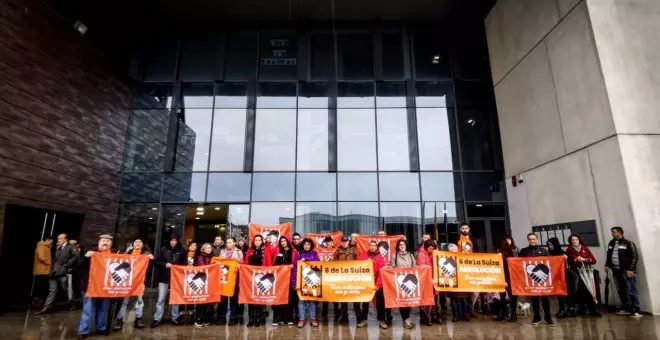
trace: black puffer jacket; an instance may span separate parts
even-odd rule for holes
[[[520,252],[519,257],[531,257],[548,256],[550,255],[548,251],[544,248],[540,246],[530,246],[523,248]]]
[[[166,266],[167,262],[173,265],[185,265],[186,263],[187,251],[178,244],[174,249],[168,244],[161,248],[158,256],[154,262],[157,270],[157,283],[170,283],[170,270]]]
[[[557,237],[553,237],[548,240],[547,244],[552,244],[554,248],[555,249],[551,250],[550,250],[548,246],[548,251],[551,256],[558,256],[565,255],[566,253],[561,247],[561,246]]]
[[[615,250],[615,244],[618,240],[613,239],[609,242],[608,246],[606,262],[605,266],[609,268],[613,268],[612,255],[614,251],[618,251],[620,270],[626,270],[635,271],[638,260],[638,252],[637,247],[635,243],[627,239],[622,237],[618,242],[618,246]]]

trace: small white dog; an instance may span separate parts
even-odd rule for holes
[[[517,305],[517,310],[523,314],[524,316],[528,316],[530,312],[531,305],[529,302],[521,303],[523,302],[518,302]]]

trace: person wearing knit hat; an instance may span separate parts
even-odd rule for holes
[[[158,256],[154,262],[154,266],[157,271],[158,294],[155,311],[151,327],[154,328],[160,325],[162,320],[169,291],[170,279],[170,267],[173,265],[185,265],[187,258],[187,252],[180,244],[178,237],[174,234],[169,237],[169,242],[159,250]],[[180,325],[179,316],[179,305],[170,305],[172,322],[176,325]]]

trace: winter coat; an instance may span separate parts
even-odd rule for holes
[[[375,283],[377,289],[382,289],[382,281],[380,271],[385,265],[385,261],[382,255],[378,251],[373,253],[367,251],[361,254],[358,259],[361,260],[371,260],[373,263]]]
[[[609,243],[608,248],[605,267],[612,268],[613,270],[614,266],[611,261],[612,257],[613,251],[618,251],[619,265],[620,270],[626,270],[635,271],[638,260],[638,251],[635,243],[627,239],[622,237],[618,242],[618,249],[614,249],[615,244],[616,240],[612,239]]]
[[[339,247],[335,253],[334,257],[334,261],[356,260],[358,256],[357,255],[357,248],[352,246],[346,247],[348,248]]]
[[[573,268],[579,266],[583,264],[593,265],[597,262],[594,256],[588,247],[580,244],[580,251],[576,250],[573,246],[569,246],[566,251],[568,265]],[[587,261],[581,263],[574,261],[578,256],[583,258]]]
[[[211,264],[211,260],[213,257],[213,252],[210,253],[200,252],[197,256],[195,263],[195,266],[203,266]]]
[[[432,257],[432,253],[430,253],[425,250],[423,250],[418,253],[416,261],[416,265],[421,266],[432,266],[433,262]]]
[[[530,246],[523,248],[520,252],[519,257],[533,257],[546,256],[550,256],[549,252],[544,248],[540,246]]]
[[[319,261],[319,257],[317,252],[312,250],[308,251],[304,251],[298,252],[298,254],[293,262],[292,272],[291,277],[291,286],[294,290],[296,288],[297,268],[298,268],[297,264],[300,259],[304,259],[306,262],[313,261]]]
[[[33,273],[35,275],[49,275],[51,268],[51,252],[52,244],[53,243],[49,244],[45,241],[39,241],[35,250],[34,258]]]
[[[261,248],[257,249],[251,247],[248,251],[245,257],[244,261],[247,261],[247,264],[253,266],[272,266],[272,258],[266,255],[267,250],[263,245]]]
[[[62,246],[58,246],[55,252],[55,258],[52,262],[52,267],[50,273],[50,277],[60,277],[64,276],[69,273],[69,271],[75,267],[75,264],[78,260],[78,256],[77,252],[72,245],[66,244]]]
[[[553,245],[554,249],[550,250],[548,246],[548,251],[551,256],[558,256],[565,255],[566,253],[561,247],[561,246],[557,237],[553,237],[549,239],[547,243],[549,243]]]
[[[170,283],[170,269],[166,267],[166,264],[169,263],[173,265],[185,265],[187,258],[187,251],[182,247],[178,244],[174,249],[168,244],[162,247],[157,258],[155,259],[154,264],[157,269],[157,283]]]
[[[219,246],[212,245],[212,251],[213,255],[217,257],[220,256],[221,251],[225,249],[225,247],[224,243]]]
[[[391,257],[390,267],[397,268],[408,268],[416,266],[416,262],[415,258],[412,253],[408,252],[402,252],[398,251]]]
[[[271,253],[274,253],[272,257],[272,261],[273,265],[291,265],[297,256],[298,252],[293,246],[289,237],[287,236],[281,236],[278,242],[277,252],[275,253],[271,251]],[[285,250],[281,247],[280,243],[282,239],[286,239],[289,244],[289,249]]]
[[[243,253],[238,247],[234,247],[232,250],[222,249],[218,256],[219,258],[224,259],[233,259],[237,260],[239,264],[243,263],[244,257],[243,258]]]

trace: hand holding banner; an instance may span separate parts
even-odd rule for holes
[[[464,253],[440,251],[433,251],[433,282],[436,291],[455,292],[501,292],[505,291],[505,277],[503,267],[502,254],[478,253]]]
[[[400,240],[405,240],[404,235],[381,236],[371,235],[359,235],[356,240],[358,253],[361,254],[368,251],[370,242],[375,240],[378,244],[379,250],[385,259],[385,263],[389,264],[391,260],[391,254],[395,253],[396,244]]]
[[[171,277],[170,284],[170,295],[169,304],[200,304],[218,302],[220,301],[220,265],[214,264],[203,266],[170,266],[170,273]]]
[[[513,295],[524,296],[544,296],[567,295],[565,272],[565,260],[563,256],[546,256],[542,257],[529,257],[507,258],[508,262],[512,293]]]
[[[298,262],[296,286],[300,300],[309,301],[342,302],[368,302],[372,300],[376,290],[373,271],[373,265],[372,261],[366,260],[361,261],[315,262],[310,261]]]
[[[218,257],[213,257],[211,261],[212,264],[216,264],[216,263],[220,265],[220,276],[219,287],[221,296],[226,296],[230,297],[234,295],[235,288],[236,284],[236,279],[238,271],[238,261],[235,259],[222,259]]]
[[[278,248],[278,243],[280,236],[287,236],[291,239],[291,223],[289,222],[276,225],[266,226],[260,224],[252,223],[249,224],[249,241],[253,240],[256,235],[262,235],[265,243],[270,243],[274,247]]]
[[[143,294],[145,277],[149,262],[148,255],[143,255],[135,256],[131,255],[117,254],[94,252],[91,257],[88,287],[86,294],[87,297],[105,298],[115,298],[131,296],[140,296]]]
[[[315,250],[318,254],[321,261],[332,261],[337,250],[341,242],[343,235],[344,234],[341,231],[330,233],[308,233],[305,237],[314,241],[316,245]],[[329,245],[328,238],[332,239],[332,245]]]
[[[246,304],[269,305],[279,305],[288,304],[289,291],[291,274],[291,265],[277,266],[257,266],[241,265],[240,268],[239,282],[240,286],[239,293],[239,304]]]
[[[383,290],[386,308],[400,308],[426,306],[431,306],[435,305],[434,292],[431,284],[432,278],[432,268],[427,266],[419,266],[421,267],[403,268],[385,268],[380,271],[383,284]]]

